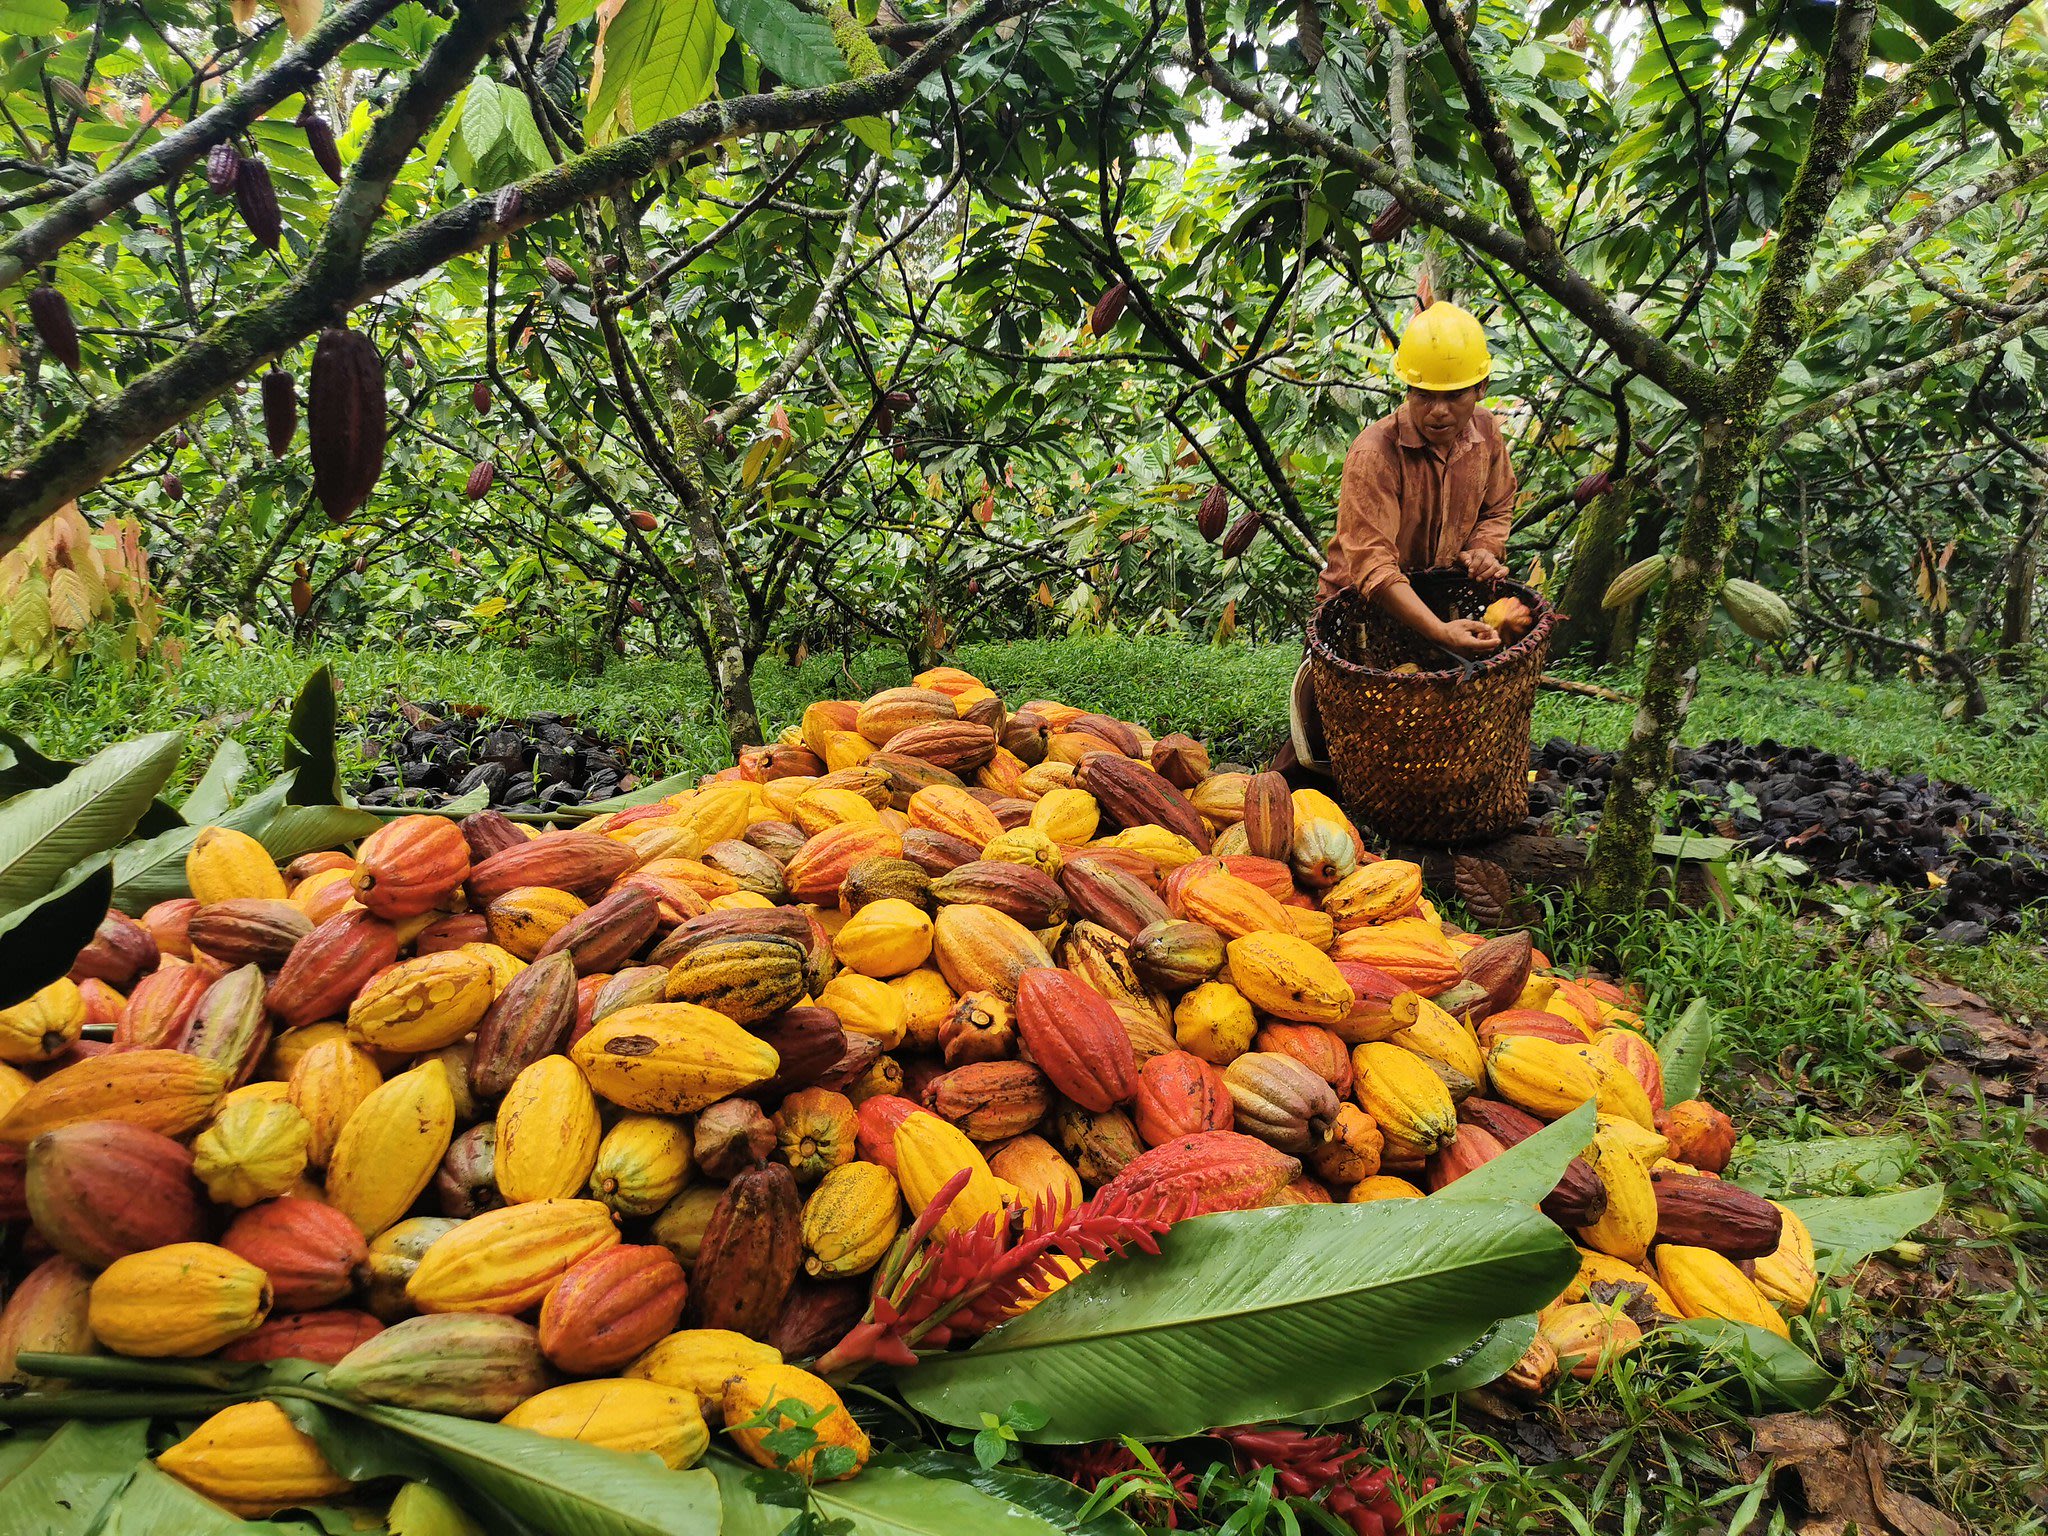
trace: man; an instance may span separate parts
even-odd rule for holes
[[[1498,650],[1502,638],[1492,627],[1472,619],[1442,620],[1412,591],[1407,572],[1456,565],[1481,581],[1501,578],[1517,483],[1495,418],[1479,404],[1492,367],[1483,329],[1470,311],[1437,301],[1406,325],[1395,354],[1393,372],[1408,387],[1403,405],[1359,434],[1346,454],[1336,523],[1319,586],[1319,601],[1347,588],[1355,589],[1426,639],[1461,656],[1480,658]],[[1308,666],[1304,663],[1294,686],[1294,752],[1306,763],[1319,762],[1322,746]]]

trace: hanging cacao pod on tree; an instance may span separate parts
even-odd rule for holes
[[[181,500],[185,491],[181,477],[174,471],[168,471],[160,478],[160,486],[166,497],[174,501]]]
[[[319,336],[310,380],[307,417],[316,496],[332,522],[343,522],[366,501],[382,470],[386,433],[383,361],[373,341],[364,333],[342,326],[325,328]]]
[[[1583,478],[1573,489],[1572,498],[1575,505],[1581,507],[1612,489],[1610,471],[1602,470]]]
[[[295,572],[290,591],[291,603],[294,614],[300,618],[305,618],[313,606],[313,595],[307,564],[303,560],[295,562]]]
[[[1222,539],[1219,548],[1225,558],[1238,558],[1246,552],[1264,526],[1262,514],[1256,509],[1250,509],[1232,526]]]
[[[1110,286],[1097,300],[1091,312],[1089,324],[1090,334],[1098,338],[1115,326],[1127,305],[1129,294],[1129,285],[1121,280]]]
[[[495,469],[494,462],[490,460],[481,460],[474,465],[468,476],[465,490],[466,498],[473,501],[482,499],[488,492],[495,478]]]
[[[334,185],[339,186],[343,179],[343,169],[334,132],[327,120],[315,110],[309,102],[295,121],[304,133],[309,151],[322,171]]]
[[[517,185],[508,185],[498,190],[491,198],[491,222],[501,228],[511,225],[518,219],[523,205],[523,194]]]
[[[472,384],[471,395],[473,407],[479,413],[488,411],[492,402],[491,388],[487,380],[479,379]]]
[[[296,431],[297,421],[297,400],[295,382],[291,375],[281,369],[273,367],[262,376],[260,397],[267,444],[274,459],[288,451]]]
[[[225,194],[232,190],[236,182],[242,158],[232,144],[222,143],[213,146],[208,155],[205,174],[208,186],[215,194]]]
[[[1396,201],[1389,204],[1369,225],[1369,238],[1375,244],[1388,244],[1397,239],[1411,227],[1414,221],[1413,216],[1403,204]]]
[[[658,526],[658,520],[653,513],[643,510],[636,510],[629,514],[630,520],[635,527],[644,532],[653,532]]]
[[[28,297],[28,308],[34,329],[48,352],[74,374],[80,372],[81,358],[78,331],[67,300],[55,287],[45,284],[33,290]]]
[[[543,266],[549,277],[558,284],[566,287],[575,285],[579,279],[576,270],[569,262],[557,255],[551,254],[544,258]]]
[[[281,239],[281,218],[274,187],[267,166],[260,157],[250,156],[243,159],[237,171],[233,189],[238,211],[251,236],[265,249],[276,251]]]
[[[1198,530],[1206,541],[1214,543],[1224,534],[1227,525],[1229,505],[1229,494],[1223,485],[1219,483],[1211,486],[1201,502],[1196,519]]]

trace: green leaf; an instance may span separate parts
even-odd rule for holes
[[[0,1488],[4,1488],[7,1482],[41,1450],[49,1434],[38,1428],[16,1427],[0,1443]]]
[[[1502,1321],[1477,1347],[1456,1363],[1425,1372],[1415,1385],[1423,1396],[1436,1397],[1447,1396],[1492,1382],[1516,1364],[1530,1348],[1538,1330],[1538,1321],[1534,1312]]]
[[[156,1468],[146,1460],[136,1465],[133,1476],[106,1508],[94,1536],[246,1536],[251,1526]]]
[[[1705,999],[1694,999],[1657,1042],[1666,1103],[1674,1104],[1698,1097],[1706,1060],[1714,1038],[1715,1016]]]
[[[208,824],[228,812],[232,805],[234,794],[250,767],[249,755],[239,742],[231,737],[221,741],[200,781],[180,804],[179,811],[184,822],[197,826]]]
[[[847,71],[827,21],[784,0],[721,0],[718,9],[744,46],[755,54],[767,68],[789,85],[806,88],[832,84],[847,78]]]
[[[283,760],[291,782],[285,798],[292,805],[329,805],[346,803],[340,780],[336,747],[337,705],[330,667],[324,664],[309,677],[295,700],[288,721]]]
[[[711,0],[625,0],[602,35],[585,122],[593,148],[620,134],[639,132],[700,103],[709,91],[717,61],[732,34]]]
[[[886,161],[892,154],[894,146],[892,134],[888,122],[879,116],[867,115],[846,119],[846,126],[860,142]]]
[[[65,28],[69,11],[63,0],[0,0],[0,30],[24,37],[55,35]]]
[[[337,805],[289,805],[279,808],[256,835],[274,859],[283,864],[303,853],[333,848],[343,842],[364,838],[383,825],[383,818],[367,810]]]
[[[1139,1527],[1117,1509],[1102,1510],[1082,1524],[1076,1522],[1090,1495],[1063,1479],[1010,1467],[981,1468],[973,1459],[927,1448],[910,1454],[876,1456],[870,1464],[870,1474],[877,1469],[899,1469],[922,1477],[964,1483],[1037,1516],[1077,1536],[1139,1536]]]
[[[13,1006],[66,974],[80,951],[91,941],[108,908],[113,889],[112,859],[104,854],[78,867],[50,894],[0,917],[0,1007]]]
[[[1820,1188],[1866,1192],[1896,1187],[1916,1158],[1912,1141],[1903,1135],[1843,1136],[1758,1142],[1748,1150],[1733,1177],[1742,1187],[1779,1197]]]
[[[1499,1319],[1532,1311],[1554,1299],[1577,1270],[1577,1254],[1563,1232],[1531,1208],[1506,1203],[1421,1201],[1278,1208],[1201,1217],[1181,1223],[1163,1238],[1158,1258],[1126,1257],[1101,1264],[965,1352],[928,1359],[898,1378],[910,1405],[945,1424],[971,1428],[1020,1397],[1050,1409],[1051,1424],[1020,1439],[1068,1444],[1126,1434],[1149,1440],[1181,1437],[1213,1426],[1313,1413],[1444,1361],[1475,1342]]]
[[[633,806],[650,804],[672,794],[694,787],[701,775],[694,771],[685,771],[641,786],[630,792],[599,801],[561,808],[556,818],[587,819]]]
[[[1726,861],[1740,845],[1736,840],[1724,837],[1688,833],[1658,834],[1653,841],[1653,851],[1656,857],[1715,863]]]
[[[633,1456],[507,1426],[397,1408],[324,1399],[330,1405],[401,1437],[418,1456],[436,1463],[471,1492],[514,1519],[551,1536],[718,1536],[718,1486],[708,1471],[670,1471],[651,1456]]]
[[[1753,1387],[1794,1407],[1811,1410],[1819,1407],[1839,1386],[1839,1382],[1796,1346],[1767,1329],[1724,1319],[1704,1318],[1662,1322],[1655,1337],[1693,1344],[1707,1360],[1724,1362]]]
[[[168,778],[184,746],[181,733],[163,732],[120,743],[95,755],[54,786],[29,790],[0,806],[0,913],[48,895],[75,864],[123,843]]]
[[[547,167],[551,162],[525,93],[482,76],[475,79],[465,93],[451,161],[462,182],[473,191],[488,191]]]
[[[36,1536],[84,1536],[95,1529],[100,1513],[127,1482],[146,1455],[147,1419],[129,1418],[111,1422],[69,1422],[48,1438],[34,1457],[6,1483],[6,1501],[13,1509],[37,1513]]]
[[[1591,1142],[1597,1126],[1597,1105],[1589,1102],[1428,1197],[1435,1201],[1496,1200],[1535,1204],[1549,1196],[1573,1159],[1581,1154]]]
[[[0,752],[6,753],[8,760],[0,769],[0,802],[29,789],[57,784],[79,767],[80,763],[50,758],[44,755],[25,737],[11,731],[0,731]],[[154,799],[138,820],[131,836],[153,836],[184,824],[187,819],[178,810],[161,799]]]
[[[1900,1242],[1939,1213],[1946,1188],[1940,1183],[1878,1195],[1790,1199],[1783,1203],[1808,1226],[1825,1273],[1835,1274],[1866,1257]]]
[[[815,1484],[811,1496],[818,1513],[826,1520],[846,1520],[858,1536],[1057,1536],[1064,1528],[1021,1506],[966,1482],[925,1476],[904,1466],[876,1463],[851,1480]],[[761,1470],[720,1450],[708,1457],[705,1465],[716,1478],[723,1519],[721,1536],[778,1536],[791,1521],[792,1511],[785,1505],[764,1502],[749,1485]]]

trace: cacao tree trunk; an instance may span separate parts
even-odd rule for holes
[[[664,412],[670,432],[669,452],[683,482],[682,508],[692,551],[691,572],[704,608],[707,630],[712,640],[711,677],[733,752],[763,743],[762,727],[751,687],[753,655],[747,642],[743,606],[736,592],[719,523],[720,503],[703,474],[704,410],[689,388],[680,345],[662,295],[648,309],[660,367]],[[634,282],[645,282],[651,270],[641,236],[637,211],[627,197],[612,200],[620,238]]]
[[[2038,557],[2032,545],[2031,534],[2038,525],[2036,514],[2039,497],[2029,497],[2023,504],[2020,520],[2021,541],[2011,560],[2002,605],[1997,667],[2000,678],[2011,682],[2023,674],[2026,645],[2030,637],[2038,572]]]
[[[1639,907],[1649,888],[1654,867],[1653,845],[1663,792],[1671,771],[1672,750],[1684,725],[1698,682],[1698,670],[1723,577],[1726,551],[1733,543],[1759,436],[1753,415],[1710,418],[1703,424],[1697,482],[1681,526],[1634,724],[1613,778],[1590,859],[1595,908],[1616,915]]]
[[[1603,611],[1601,601],[1609,584],[1624,566],[1623,556],[1633,512],[1634,495],[1625,485],[1596,496],[1582,516],[1557,605],[1563,616],[1552,649],[1559,656],[1583,650],[1587,659],[1602,666],[1612,660],[1610,615]]]

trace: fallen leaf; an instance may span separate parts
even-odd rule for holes
[[[1917,1496],[1892,1488],[1885,1475],[1890,1449],[1869,1431],[1853,1437],[1847,1428],[1834,1419],[1788,1413],[1753,1420],[1754,1454],[1775,1464],[1774,1486],[1780,1498],[1792,1497],[1808,1516],[1796,1526],[1801,1536],[1832,1536],[1852,1528],[1863,1536],[1966,1536],[1962,1524]]]

